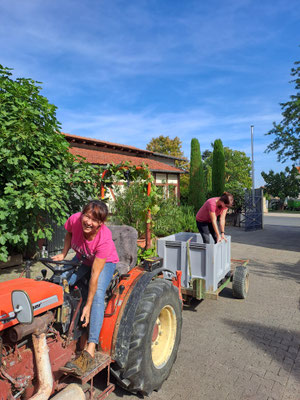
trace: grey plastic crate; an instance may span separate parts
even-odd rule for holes
[[[231,236],[226,236],[227,242],[223,241],[216,244],[203,244],[202,238],[200,234],[185,232],[180,232],[157,240],[157,251],[159,256],[163,258],[163,267],[172,271],[175,273],[178,270],[182,271],[182,286],[188,289],[191,278],[198,278],[205,279],[205,283],[206,291],[214,291],[218,289],[218,284],[226,275],[230,271],[231,265],[230,261],[231,257]],[[190,257],[191,277],[189,271],[188,252]],[[165,272],[165,278],[171,278],[171,273]]]

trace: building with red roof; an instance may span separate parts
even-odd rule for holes
[[[180,196],[180,174],[185,172],[175,165],[175,160],[188,161],[184,159],[141,149],[131,146],[103,141],[101,140],[63,133],[70,146],[70,152],[74,155],[83,156],[90,164],[99,165],[118,164],[124,162],[128,162],[135,166],[147,165],[153,175],[156,186],[162,186],[164,192],[167,197],[171,194],[175,195],[179,200]]]

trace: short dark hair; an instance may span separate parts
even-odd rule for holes
[[[108,208],[106,204],[102,201],[98,200],[94,200],[90,201],[84,206],[82,210],[82,214],[87,214],[85,213],[91,212],[94,219],[98,220],[99,222],[103,222],[107,219],[108,213]]]
[[[226,206],[232,206],[234,199],[234,198],[232,194],[228,192],[224,192],[220,198],[219,200],[223,202]]]

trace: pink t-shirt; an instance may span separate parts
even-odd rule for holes
[[[221,208],[221,209],[217,207],[216,202],[219,198],[220,197],[215,197],[207,200],[199,210],[196,215],[196,221],[201,222],[211,222],[211,218],[210,217],[209,212],[215,212],[215,213],[217,217],[222,214],[223,211],[228,209],[227,207]]]
[[[106,259],[106,262],[116,263],[120,261],[119,260],[115,245],[112,239],[112,234],[110,230],[107,226],[103,224],[100,228],[97,234],[93,240],[89,241],[85,238],[83,234],[83,230],[81,222],[81,212],[71,215],[64,225],[65,229],[72,234],[71,247],[75,251],[78,258],[81,259],[81,255],[85,255],[86,259],[84,263],[91,266],[93,263],[95,257],[102,259]]]

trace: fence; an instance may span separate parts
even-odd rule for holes
[[[242,212],[243,220],[243,224],[246,231],[256,230],[263,229],[263,189],[255,189],[253,194],[253,190],[245,190],[245,201],[244,208]]]

